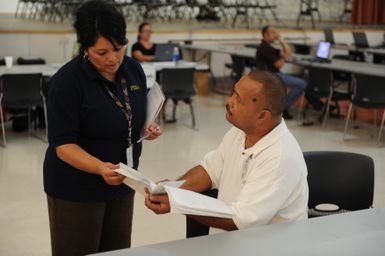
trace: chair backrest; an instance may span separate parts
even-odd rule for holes
[[[5,60],[6,59],[2,58],[0,60],[0,66],[4,66],[6,63],[5,64]]]
[[[304,44],[294,43],[293,46],[294,48],[294,52],[298,54],[309,55],[311,51],[311,47],[308,45]]]
[[[375,53],[377,54],[373,54],[373,63],[376,64],[385,64],[385,54],[379,54]]]
[[[44,59],[40,58],[26,58],[21,57],[17,58],[17,64],[20,65],[31,65],[46,64],[46,61]]]
[[[351,210],[357,210],[370,208],[373,202],[374,184],[374,163],[372,158],[368,156],[360,154],[347,152],[318,151],[312,152],[304,152],[304,156],[308,171],[309,198],[308,207],[312,209],[319,204],[328,203],[338,205],[340,209]]]
[[[324,33],[325,41],[331,42],[329,43],[334,44],[335,44],[333,30],[330,28],[326,28],[324,29]]]
[[[20,107],[27,107],[36,105],[42,102],[42,73],[37,73],[35,74],[6,74],[1,76],[0,85],[0,92],[1,102],[2,106],[19,108]]]
[[[330,94],[333,83],[333,73],[331,70],[320,68],[313,67],[309,67],[308,70],[308,85],[306,89],[306,91],[308,94],[320,97],[326,97]]]
[[[354,77],[353,97],[352,102],[358,105],[370,107],[370,106],[379,108],[385,105],[385,77],[368,75],[360,74],[355,74]]]
[[[167,68],[163,69],[160,75],[160,80],[163,92],[167,98],[180,99],[190,98],[195,95],[194,80],[194,76],[195,68]]]
[[[232,71],[234,74],[232,77],[236,82],[241,78],[244,72],[244,71],[246,65],[245,60],[245,58],[234,55],[231,55],[232,63]]]

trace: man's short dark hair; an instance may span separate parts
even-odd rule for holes
[[[267,25],[263,27],[262,28],[261,30],[262,36],[264,36],[266,32],[267,32],[270,27],[271,26]]]
[[[267,71],[260,70],[256,70],[249,73],[248,76],[254,81],[261,83],[262,85],[261,95],[264,97],[263,99],[266,103],[267,106],[270,110],[273,116],[281,116],[285,108],[286,97],[287,95],[286,91],[286,87],[281,77],[274,73]]]
[[[86,49],[94,45],[98,37],[101,36],[110,41],[115,49],[119,45],[123,45],[127,44],[126,31],[126,24],[123,16],[112,4],[99,0],[94,0],[83,3],[76,13],[76,19],[74,25],[77,35],[77,40],[81,46],[82,49]]]

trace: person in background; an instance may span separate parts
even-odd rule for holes
[[[152,29],[150,24],[146,22],[144,22],[139,25],[138,30],[138,35],[137,39],[138,39],[136,43],[134,43],[131,49],[131,54],[133,58],[140,62],[150,61],[154,61],[155,57],[155,45],[151,40]]]
[[[257,62],[259,65],[263,65],[266,70],[276,73],[281,77],[286,85],[291,88],[290,92],[288,93],[283,114],[283,117],[288,120],[293,119],[292,115],[289,113],[289,109],[294,103],[302,94],[306,87],[306,83],[304,79],[290,75],[285,74],[279,71],[284,67],[285,60],[291,58],[291,50],[287,43],[283,40],[278,32],[274,27],[270,26],[266,26],[262,28],[262,35],[263,37],[262,42],[257,48]],[[273,42],[278,42],[282,49],[278,49],[272,46]]]
[[[226,106],[227,110],[226,118],[233,126],[224,137],[218,148],[206,155],[200,164],[191,169],[178,180],[185,180],[181,188],[201,193],[213,189],[218,189],[218,198],[233,208],[234,215],[233,219],[199,216],[188,216],[198,222],[212,228],[227,230],[243,229],[248,227],[275,223],[290,222],[307,218],[308,189],[307,176],[307,169],[301,149],[282,118],[285,105],[286,89],[282,79],[276,74],[266,71],[256,70],[242,77],[234,87],[233,95],[227,100]],[[167,195],[150,195],[146,189],[145,205],[157,214],[162,214],[170,211],[170,203]]]
[[[84,255],[130,247],[134,199],[134,192],[122,183],[124,177],[113,171],[119,167],[118,163],[123,161],[137,170],[142,149],[142,144],[137,142],[144,130],[152,134],[147,139],[156,139],[160,134],[155,123],[144,129],[147,87],[145,75],[140,64],[124,54],[127,42],[124,16],[112,4],[98,0],[93,0],[83,4],[77,11],[74,25],[82,53],[63,66],[51,79],[48,96],[48,135],[49,143],[44,162],[44,189],[47,195],[52,251],[52,255]]]

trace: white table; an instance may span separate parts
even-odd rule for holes
[[[164,256],[194,256],[199,255],[220,256],[269,255],[273,256],[284,255],[303,256],[316,255],[355,255],[360,256],[364,255],[379,256],[385,256],[385,208],[379,208],[316,218],[290,223],[262,226],[239,231],[230,232],[209,236],[152,245],[103,253],[98,255],[113,256],[128,256],[132,255],[139,256],[151,255]],[[142,230],[142,232],[166,232],[161,230]],[[166,231],[172,233],[172,228]]]
[[[256,49],[247,47],[234,45],[208,44],[203,44],[199,45],[181,45],[181,48],[193,51],[193,55],[197,50],[204,51],[222,53],[231,55],[235,55],[240,57],[249,58],[253,59],[256,58]]]
[[[350,73],[355,74],[363,74],[368,75],[385,77],[385,65],[375,64],[368,63],[364,62],[351,61],[335,59],[328,63],[311,62],[306,60],[302,57],[297,57],[300,55],[295,55],[293,59],[288,62],[306,67],[314,67],[323,68],[336,71],[341,71]]]
[[[13,65],[10,69],[5,66],[0,66],[0,76],[4,75],[5,74],[25,74],[38,73],[42,73],[43,76],[47,76],[49,77],[54,75],[59,69],[62,65],[60,64],[46,64],[42,65]]]

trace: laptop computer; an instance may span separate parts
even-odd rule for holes
[[[301,59],[306,61],[313,62],[331,62],[331,60],[329,59],[331,47],[331,43],[326,41],[319,41],[319,42],[317,46],[315,57],[307,58],[309,57],[301,58]]]
[[[178,47],[178,44],[172,43],[159,43],[161,44],[156,44],[155,49],[155,61],[172,61],[173,57],[173,51],[175,47]]]
[[[352,32],[354,41],[354,45],[359,48],[369,48],[369,44],[365,33],[363,32]]]

